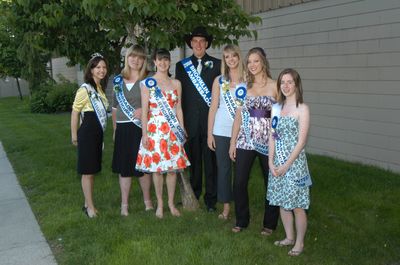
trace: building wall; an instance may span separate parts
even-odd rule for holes
[[[72,82],[78,82],[78,78],[77,73],[80,70],[78,65],[70,67],[67,66],[68,59],[65,57],[60,57],[56,58],[52,58],[51,61],[52,76],[55,81],[58,82],[60,81],[60,76],[61,76],[67,79]]]
[[[15,78],[11,77],[7,77],[4,79],[0,79],[0,98],[5,97],[19,96],[18,88],[17,83]],[[25,80],[19,79],[20,86],[22,95],[25,96],[25,95],[29,95],[29,88],[28,84]]]
[[[400,0],[318,0],[257,14],[263,19],[263,25],[254,27],[258,32],[258,40],[240,40],[240,46],[244,54],[252,47],[259,46],[266,50],[274,78],[283,68],[292,67],[299,71],[303,81],[305,100],[311,107],[311,129],[307,148],[309,152],[375,165],[395,171],[400,172],[400,21]]]
[[[315,0],[236,0],[237,3],[247,12],[252,14],[257,13],[264,12],[269,10],[276,9],[289,6],[303,3],[311,1],[317,1]]]

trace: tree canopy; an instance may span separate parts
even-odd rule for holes
[[[71,65],[78,63],[85,65],[93,52],[100,52],[105,55],[109,62],[111,72],[118,72],[120,67],[120,53],[123,46],[135,42],[145,46],[150,50],[157,47],[171,49],[184,46],[183,37],[195,27],[201,25],[206,27],[214,36],[213,46],[218,46],[228,43],[237,43],[240,37],[257,38],[257,32],[248,28],[251,23],[260,23],[262,19],[245,13],[234,0],[90,0],[24,0],[6,1],[0,1],[5,24],[8,30],[5,37],[14,38],[19,60],[24,64],[23,76],[31,82],[36,78],[45,78],[46,64],[51,56],[68,56]]]

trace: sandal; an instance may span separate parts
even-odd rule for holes
[[[243,231],[244,229],[244,228],[237,226],[236,226],[232,228],[232,232],[234,233],[238,233]]]
[[[85,210],[85,214],[86,214],[88,218],[96,218],[97,216],[97,210],[94,210],[87,207]]]
[[[155,210],[154,209],[154,208],[151,200],[144,200],[145,207],[145,211]]]
[[[280,241],[276,241],[275,240],[274,245],[277,246],[281,247],[294,245],[294,240],[288,239],[286,238]]]
[[[129,215],[128,208],[128,204],[121,204],[121,216],[127,217]]]
[[[224,214],[222,211],[222,213],[218,215],[218,219],[227,220],[229,219],[229,214]]]
[[[264,227],[261,229],[261,235],[266,236],[270,236],[273,232],[274,231],[268,228]]]
[[[155,214],[157,218],[162,219],[163,217],[163,208],[162,207],[158,207]]]
[[[181,216],[180,212],[175,208],[175,206],[170,207],[172,206],[169,207],[169,208],[172,216],[179,217]]]
[[[289,251],[288,254],[290,256],[298,256],[304,251],[302,250],[293,250],[293,249]]]

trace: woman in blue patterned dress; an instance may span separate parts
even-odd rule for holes
[[[278,104],[273,106],[272,115],[272,127],[269,140],[269,165],[270,171],[267,198],[271,205],[280,206],[280,216],[287,236],[282,240],[273,243],[278,246],[289,246],[294,245],[292,249],[287,253],[291,256],[297,256],[302,253],[304,246],[304,238],[307,227],[307,220],[306,209],[308,209],[310,201],[309,188],[311,181],[304,148],[307,140],[307,136],[309,128],[309,109],[307,105],[303,103],[302,86],[299,74],[294,69],[285,69],[280,73],[277,84],[278,88]],[[292,224],[295,223],[295,230]]]
[[[249,203],[248,184],[251,168],[256,157],[258,156],[262,169],[265,187],[266,192],[268,181],[268,134],[271,118],[270,119],[271,108],[274,103],[277,96],[276,81],[272,79],[269,69],[269,64],[263,49],[257,47],[251,49],[248,53],[246,58],[247,66],[247,95],[244,101],[244,106],[237,109],[233,125],[229,153],[232,160],[236,161],[233,188],[236,218],[236,224],[231,231],[236,233],[241,231],[249,225],[250,217]],[[262,235],[270,235],[276,228],[279,215],[279,208],[275,206],[271,206],[268,201],[265,201],[264,208],[265,208],[263,224]]]

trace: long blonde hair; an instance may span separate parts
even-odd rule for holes
[[[139,80],[143,80],[147,75],[148,74],[147,69],[147,58],[146,53],[144,48],[138,45],[134,45],[129,48],[126,52],[124,63],[124,67],[121,73],[124,79],[130,79],[130,68],[128,62],[128,58],[131,56],[137,56],[143,58],[144,60],[142,67],[140,70],[139,76]]]
[[[221,67],[221,72],[225,80],[230,81],[231,81],[229,75],[230,69],[227,65],[225,58],[224,53],[232,52],[234,55],[238,56],[239,60],[238,71],[239,69],[239,82],[243,82],[245,77],[244,67],[244,63],[242,57],[240,49],[237,45],[229,44],[224,47],[223,51]]]
[[[263,70],[262,68],[263,74],[265,74],[267,78],[272,78],[271,76],[269,63],[267,59],[265,51],[260,47],[256,47],[251,49],[250,49],[246,57],[246,66],[247,72],[246,70],[247,83],[248,83],[247,87],[250,88],[253,86],[254,80],[254,76],[249,70],[247,66],[249,57],[252,54],[258,54],[261,59]]]

